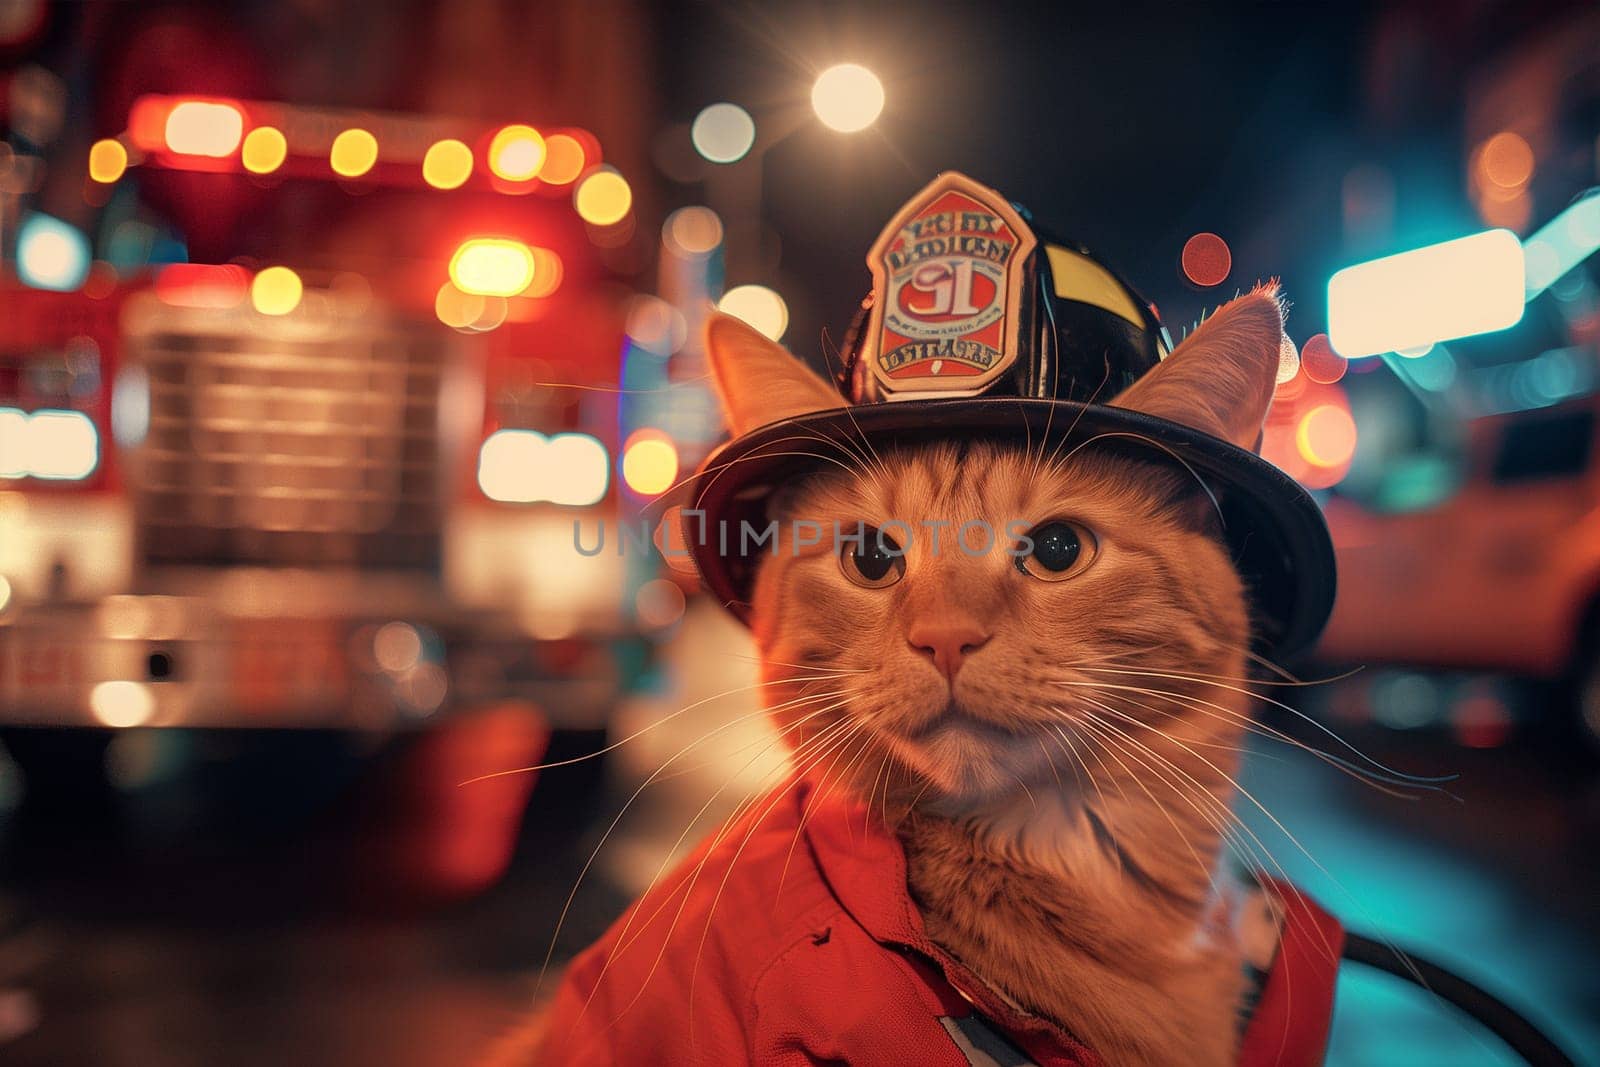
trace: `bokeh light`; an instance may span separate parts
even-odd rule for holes
[[[1301,366],[1305,376],[1312,381],[1321,384],[1334,384],[1342,379],[1348,368],[1348,361],[1334,351],[1325,332],[1310,337],[1301,348],[1300,355]]]
[[[1327,468],[1336,468],[1348,463],[1354,455],[1357,439],[1357,429],[1351,414],[1335,404],[1318,405],[1302,416],[1296,428],[1295,439],[1298,452],[1305,461],[1315,466]]]
[[[721,164],[735,163],[748,154],[754,144],[756,132],[754,120],[743,108],[731,103],[719,103],[708,106],[697,115],[691,127],[691,140],[697,152],[708,161]]]
[[[1226,280],[1232,269],[1231,250],[1225,240],[1215,233],[1202,232],[1190,237],[1183,247],[1180,258],[1182,273],[1192,284],[1204,288],[1217,286]]]
[[[237,108],[227,104],[199,101],[185,101],[176,105],[167,115],[164,127],[164,140],[169,150],[176,153],[221,158],[228,156],[239,147],[243,136],[244,117]]]
[[[582,172],[587,161],[583,145],[575,138],[566,134],[553,134],[545,140],[546,155],[538,174],[541,180],[552,185],[566,185],[576,180]]]
[[[252,275],[242,267],[232,264],[197,264],[181,263],[165,266],[155,278],[154,289],[158,300],[172,306],[202,308],[229,308],[241,306],[249,297]]]
[[[1600,191],[1590,191],[1582,196],[1528,238],[1525,244],[1525,299],[1531,301],[1584,260],[1600,249]]]
[[[1531,147],[1523,137],[1513,131],[1502,131],[1485,140],[1476,153],[1478,171],[1485,184],[1505,190],[1520,190],[1528,184],[1534,174],[1535,160]]]
[[[489,332],[503,324],[509,318],[509,302],[506,297],[494,296],[484,296],[482,308],[478,315],[467,325],[466,329],[475,332]]]
[[[373,638],[373,656],[380,667],[386,671],[398,673],[409,670],[417,664],[423,651],[422,637],[415,627],[403,622],[396,621],[387,623],[378,628]]]
[[[303,297],[303,284],[300,278],[292,269],[282,266],[273,266],[260,271],[252,281],[250,293],[252,305],[261,314],[276,316],[285,315],[295,310]]]
[[[630,489],[641,496],[656,496],[670,488],[677,479],[679,464],[677,450],[668,436],[657,429],[640,429],[630,436],[624,448],[621,467],[624,481]]]
[[[93,181],[107,184],[115,182],[121,178],[128,165],[128,157],[126,149],[119,141],[112,139],[104,139],[94,143],[90,148],[88,160],[89,175]]]
[[[424,180],[432,187],[443,190],[459,189],[470,178],[473,167],[473,158],[471,150],[465,143],[454,139],[444,139],[432,144],[425,154],[422,167]]]
[[[702,206],[690,206],[678,210],[669,215],[663,226],[663,239],[669,250],[681,256],[696,257],[708,255],[721,245],[724,237],[724,229],[721,219],[712,209]]]
[[[90,693],[90,708],[96,719],[106,726],[124,728],[139,726],[148,722],[155,714],[156,702],[149,686],[143,683],[127,680],[100,681]]]
[[[97,260],[92,262],[82,287],[82,292],[92,299],[103,299],[115,292],[120,282],[120,275],[112,264],[104,260]]]
[[[1299,351],[1290,337],[1284,334],[1280,343],[1278,367],[1276,373],[1275,384],[1281,386],[1294,378],[1300,369],[1301,361]]]
[[[1503,196],[1492,193],[1479,197],[1476,202],[1479,215],[1486,224],[1518,232],[1526,230],[1533,216],[1533,199],[1524,189]]]
[[[739,286],[728,291],[717,304],[719,310],[743,321],[773,341],[780,340],[787,328],[789,317],[787,305],[778,293],[765,286],[752,284]]]
[[[504,127],[497,132],[491,142],[488,154],[490,170],[498,177],[508,181],[523,182],[538,176],[547,156],[546,140],[534,129],[528,125],[515,124]]]
[[[1328,282],[1327,309],[1330,342],[1338,353],[1352,359],[1508,328],[1522,319],[1525,303],[1526,279],[1522,243],[1510,230],[1496,229],[1351,266],[1337,272]]]
[[[271,173],[283,164],[287,156],[287,142],[283,132],[271,126],[262,126],[251,130],[245,137],[241,149],[241,161],[246,170],[258,174]]]
[[[534,280],[536,268],[535,258],[527,245],[513,239],[484,237],[468,239],[460,245],[451,258],[448,269],[451,281],[464,293],[504,297],[521,293]]]
[[[88,415],[79,411],[45,409],[26,414],[10,408],[0,410],[5,414],[8,425],[0,429],[0,446],[7,454],[0,462],[0,476],[29,476],[44,480],[71,481],[85,479],[97,468],[99,461],[99,431]]]
[[[76,290],[84,283],[91,261],[90,245],[84,234],[75,227],[55,217],[41,213],[33,213],[26,218],[17,233],[16,253],[18,274],[23,283],[33,288],[62,291]]]
[[[435,306],[436,317],[445,325],[457,329],[467,329],[484,313],[485,300],[482,295],[465,293],[450,282],[445,282],[436,293]]]
[[[857,132],[871,126],[882,112],[885,101],[884,89],[879,79],[869,70],[857,64],[845,63],[824,70],[814,84],[811,95],[812,107],[822,123],[835,131],[847,133]]]
[[[557,291],[564,277],[564,265],[559,255],[551,249],[533,246],[530,250],[534,261],[533,279],[520,295],[530,298],[542,298],[550,296]]]
[[[372,132],[359,128],[344,130],[334,138],[330,151],[330,165],[334,172],[344,177],[359,177],[371,170],[378,158],[378,143]]]
[[[597,226],[609,226],[621,221],[628,213],[632,204],[632,191],[628,183],[619,173],[609,168],[601,168],[590,174],[581,181],[574,193],[574,204],[578,213],[585,221]]]
[[[687,339],[687,324],[682,312],[666,301],[656,296],[641,295],[634,298],[630,305],[624,332],[634,343],[647,350],[661,356],[669,355],[680,349]]]
[[[610,485],[609,454],[601,441],[584,433],[562,433],[549,438],[536,431],[524,429],[500,429],[488,436],[480,448],[477,476],[479,487],[489,499],[509,503],[551,503],[564,506],[589,507],[603,499]]]
[[[1302,365],[1300,372],[1286,380],[1277,382],[1274,391],[1272,400],[1273,404],[1288,403],[1294,401],[1306,392],[1309,380]]]
[[[644,583],[635,595],[635,610],[638,620],[647,627],[658,630],[667,627],[681,619],[686,609],[686,599],[682,589],[676,582],[663,578],[657,578]]]

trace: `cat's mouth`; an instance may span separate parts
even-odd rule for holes
[[[939,714],[913,728],[900,731],[908,740],[920,743],[929,743],[947,735],[960,735],[978,740],[999,743],[1014,741],[1024,736],[1021,731],[1000,725],[975,715],[952,700]]]

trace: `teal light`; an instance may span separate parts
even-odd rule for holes
[[[1445,392],[1455,382],[1458,369],[1454,358],[1444,346],[1435,344],[1414,355],[1403,353],[1385,356],[1385,361],[1400,378],[1418,389],[1433,393]]]
[[[1600,248],[1600,188],[1591,190],[1527,239],[1525,243],[1525,300],[1530,302]]]
[[[1453,495],[1461,483],[1460,465],[1447,456],[1427,453],[1396,458],[1384,473],[1376,494],[1375,503],[1378,510],[1385,513],[1406,513],[1425,509],[1442,503]]]
[[[1595,390],[1597,374],[1588,351],[1583,345],[1548,350],[1535,358],[1515,363],[1482,368],[1471,373],[1477,406],[1488,413],[1506,413],[1543,408]]]

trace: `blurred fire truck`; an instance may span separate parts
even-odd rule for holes
[[[313,264],[290,266],[257,257],[208,264],[177,262],[119,274],[35,213],[16,240],[17,277],[0,278],[5,315],[0,335],[0,725],[75,727],[272,727],[393,730],[445,720],[453,712],[515,699],[537,706],[552,727],[595,731],[649,656],[639,631],[675,618],[634,595],[654,577],[648,557],[578,553],[573,519],[605,519],[642,499],[611,475],[623,469],[617,392],[631,295],[602,260],[632,238],[631,190],[585,131],[488,126],[207,98],[143,96],[125,134],[90,151],[91,179],[110,186],[132,165],[252,183],[248,196],[277,198],[280,183],[299,182],[300,200],[340,181],[362,183],[366,201],[334,212]]]

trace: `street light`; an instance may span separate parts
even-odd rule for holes
[[[708,106],[700,112],[691,126],[691,140],[697,152],[708,161],[721,164],[735,163],[748,154],[754,144],[756,133],[755,124],[749,113],[737,105],[729,103],[719,103]]]
[[[743,321],[773,341],[780,340],[788,326],[788,310],[785,300],[775,291],[762,285],[748,284],[730,289],[717,304],[718,310]]]
[[[857,132],[870,126],[882,112],[885,100],[883,85],[871,71],[857,64],[845,63],[829,68],[818,77],[813,87],[811,97],[814,110],[824,125],[839,132],[850,133]]]

